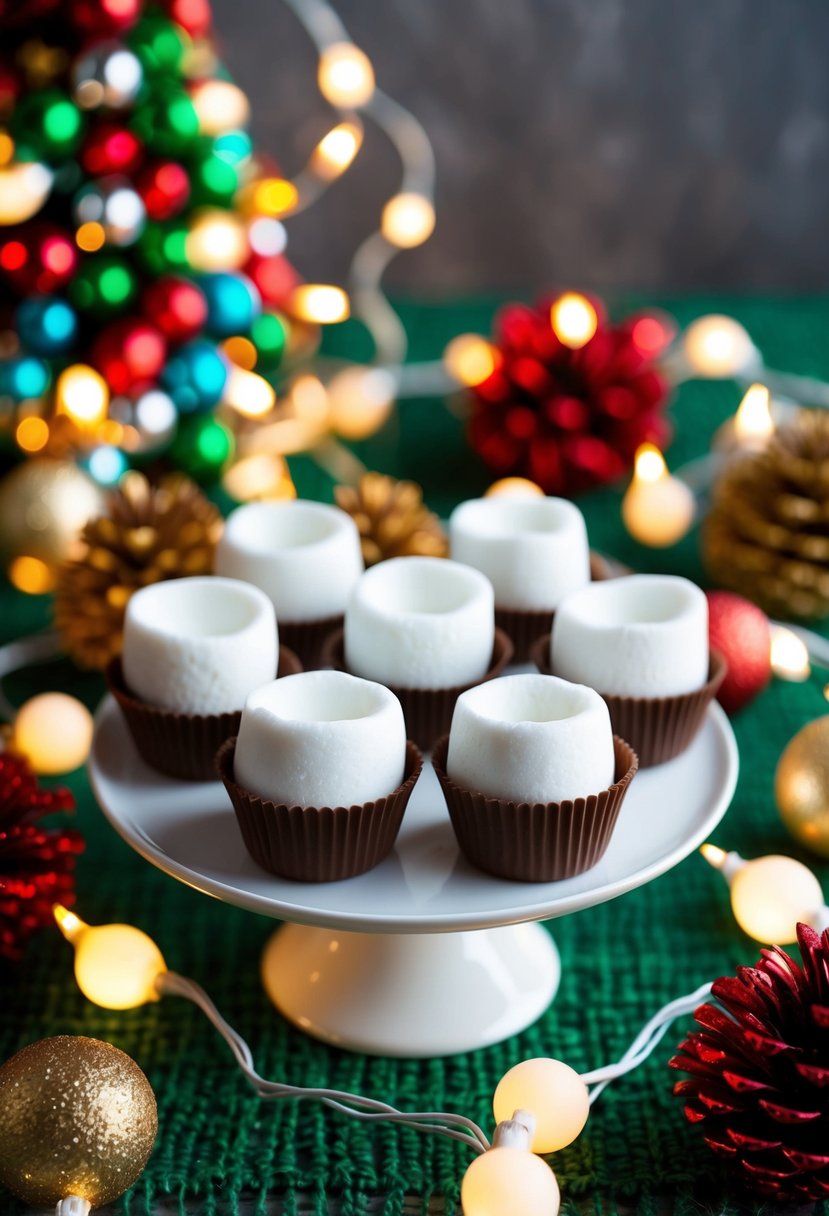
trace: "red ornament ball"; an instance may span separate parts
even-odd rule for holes
[[[733,714],[757,696],[769,682],[771,675],[770,652],[770,628],[768,618],[762,610],[743,597],[724,591],[711,591],[706,593],[709,607],[709,641],[711,648],[722,654],[729,667],[718,693],[718,699],[727,713]]]
[[[187,204],[190,194],[190,182],[188,174],[181,165],[173,161],[156,161],[141,170],[136,179],[136,188],[145,206],[148,217],[153,220],[162,221],[172,218],[180,213]]]
[[[66,232],[54,225],[43,221],[36,221],[3,234],[0,229],[0,269],[7,280],[20,295],[48,294],[58,291],[66,285],[75,273],[78,261],[77,248]]]
[[[596,332],[576,350],[559,339],[553,327],[551,309],[556,299],[547,299],[534,308],[516,304],[507,306],[497,317],[494,341],[497,356],[492,374],[470,390],[472,410],[468,430],[469,442],[496,477],[521,476],[536,482],[547,494],[572,496],[617,479],[631,468],[637,447],[645,441],[664,447],[670,433],[663,411],[667,401],[667,385],[654,366],[654,354],[633,337],[635,318],[618,325],[610,324],[597,301],[590,301],[596,314]]]
[[[56,902],[71,904],[74,899],[74,859],[83,849],[83,840],[77,831],[56,827],[43,827],[39,821],[45,816],[74,809],[74,800],[69,790],[64,788],[42,789],[24,758],[0,751],[0,958],[15,960],[21,957],[26,941],[37,929],[53,924],[52,907]]]
[[[179,25],[193,38],[200,38],[205,36],[210,32],[212,17],[209,0],[164,0],[164,7],[171,19]]]
[[[98,124],[88,135],[80,155],[80,160],[83,167],[91,176],[98,177],[110,174],[132,174],[140,163],[143,153],[143,145],[134,133],[117,122],[105,121]]]
[[[143,0],[72,0],[66,6],[68,18],[76,29],[92,36],[103,37],[124,32],[133,26],[141,14]]]
[[[244,272],[254,283],[263,301],[278,308],[285,309],[292,292],[300,281],[297,272],[287,259],[280,255],[261,256],[253,255],[245,265]]]
[[[179,344],[190,340],[202,333],[207,317],[207,303],[201,290],[188,279],[171,276],[164,276],[149,284],[142,297],[142,311],[172,344]]]
[[[164,365],[166,356],[166,342],[164,336],[156,326],[135,318],[126,318],[111,325],[99,334],[92,346],[91,361],[107,382],[113,394],[124,394],[146,388],[155,383]]]

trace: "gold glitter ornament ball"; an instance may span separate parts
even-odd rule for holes
[[[145,1075],[131,1058],[110,1044],[83,1036],[57,1036],[28,1045],[0,1066],[0,1182],[30,1206],[50,1207],[69,1195],[80,1196],[96,1207],[113,1202],[136,1180],[146,1164],[157,1134],[157,1109],[154,1093]]]
[[[794,838],[803,845],[822,857],[829,857],[829,716],[823,716],[809,723],[794,736],[786,747],[778,763],[775,780],[775,794],[782,821]]]

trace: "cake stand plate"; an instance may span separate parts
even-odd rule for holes
[[[220,782],[184,783],[155,774],[138,756],[116,703],[108,696],[98,711],[89,769],[97,799],[113,827],[140,855],[181,882],[227,902],[289,922],[268,942],[263,961],[263,982],[278,1009],[307,1032],[343,1047],[380,1054],[425,1057],[482,1047],[519,1031],[541,1016],[556,992],[561,971],[551,934],[534,922],[582,910],[625,893],[669,870],[701,844],[727,811],[737,780],[738,754],[731,726],[718,704],[710,706],[698,737],[682,757],[638,774],[631,785],[605,857],[586,874],[551,884],[527,884],[496,879],[475,870],[459,853],[438,782],[428,761],[413,793],[393,852],[369,874],[332,884],[304,884],[276,878],[262,870],[246,853],[228,796]]]

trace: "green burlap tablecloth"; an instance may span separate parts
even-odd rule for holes
[[[201,982],[251,1044],[261,1073],[295,1084],[332,1086],[386,1099],[402,1107],[463,1112],[491,1128],[491,1092],[506,1068],[524,1057],[553,1054],[582,1071],[617,1058],[646,1019],[663,1003],[756,958],[759,949],[735,926],[722,880],[695,854],[663,878],[608,904],[556,921],[553,926],[564,966],[558,999],[536,1026],[503,1044],[463,1056],[421,1062],[370,1058],[325,1047],[283,1022],[267,1001],[258,979],[259,955],[274,923],[189,890],[142,861],[106,826],[82,773],[70,778],[88,848],[78,871],[78,910],[92,923],[124,920],[141,926],[159,942],[170,967]],[[147,1073],[159,1098],[160,1132],[151,1163],[124,1203],[133,1211],[151,1211],[157,1205],[233,1212],[249,1198],[256,1209],[326,1212],[329,1201],[350,1216],[369,1211],[401,1214],[406,1195],[454,1213],[469,1151],[447,1140],[391,1127],[359,1125],[310,1103],[261,1104],[249,1091],[219,1039],[192,1005],[172,998],[128,1013],[105,1012],[85,1001],[73,983],[71,951],[54,931],[35,939],[23,964],[0,971],[0,1060],[32,1040],[62,1032],[108,1039],[133,1056]],[[660,1202],[682,1211],[737,1209],[744,1201],[682,1116],[666,1061],[684,1028],[678,1027],[643,1067],[605,1092],[577,1143],[554,1158],[567,1210],[652,1212]],[[773,798],[773,772],[781,749],[798,728],[827,709],[818,679],[802,685],[776,682],[734,721],[743,766],[736,797],[714,840],[751,856],[773,851],[801,855],[778,821]],[[360,448],[367,464],[422,481],[430,504],[444,513],[459,499],[479,493],[490,480],[463,444],[461,422],[438,401],[410,401],[401,406],[399,422]],[[745,323],[772,366],[829,376],[829,303],[822,301],[761,302],[715,300],[663,301],[683,322],[704,311],[731,311]],[[646,551],[625,537],[618,514],[621,489],[582,500],[593,544],[642,570],[666,570],[702,578],[694,535],[669,552]],[[740,396],[734,384],[694,382],[682,387],[672,408],[678,434],[668,456],[672,466],[704,451],[711,432],[735,407]],[[415,358],[437,358],[448,338],[463,330],[487,331],[494,301],[440,306],[410,304],[403,309]],[[7,682],[13,698],[60,686],[94,703],[102,692],[98,681],[61,662]],[[0,595],[0,642],[46,624],[49,604],[5,590]],[[297,478],[305,495],[330,499],[331,484],[304,461],[297,461]],[[339,349],[361,350],[360,336],[338,334]],[[21,1205],[4,1194],[0,1214],[17,1212]],[[828,868],[811,860],[823,881]]]

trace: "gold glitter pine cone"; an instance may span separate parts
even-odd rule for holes
[[[421,486],[409,481],[400,481],[376,472],[368,472],[362,476],[357,488],[342,485],[335,488],[336,503],[354,519],[360,533],[363,557],[367,567],[387,559],[404,556],[421,556],[444,557],[448,556],[448,541],[437,516],[424,505]]]
[[[69,653],[81,666],[101,669],[121,651],[124,614],[128,600],[137,589],[163,580],[211,573],[215,547],[224,525],[220,513],[188,478],[175,473],[153,487],[142,473],[131,471],[122,479],[119,489],[110,496],[106,513],[88,523],[81,534],[82,554],[60,566],[55,596],[55,624]]]
[[[829,616],[829,413],[803,409],[792,423],[780,428],[762,451],[738,458],[729,466],[714,487],[712,505],[702,533],[703,555],[709,573],[719,586],[751,599],[771,615],[799,618],[815,618]]]

